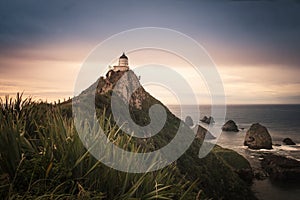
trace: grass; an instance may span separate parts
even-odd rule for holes
[[[65,110],[57,106],[41,102],[34,102],[27,98],[22,101],[22,94],[17,94],[15,99],[7,97],[0,102],[0,199],[188,199],[192,196],[196,196],[199,191],[195,194],[194,187],[198,180],[192,181],[187,180],[179,171],[175,163],[163,169],[153,172],[142,174],[134,174],[121,172],[107,167],[90,155],[83,145],[75,129],[72,118],[70,118],[65,114]],[[125,148],[129,148],[133,151],[139,151],[139,146],[130,143],[131,138],[118,133],[118,128],[111,121],[104,112],[99,118],[100,124],[109,138],[114,140],[117,145]],[[84,128],[90,128],[90,124],[84,124]]]
[[[70,100],[59,105],[54,105],[42,102],[34,102],[29,99],[22,99],[22,94],[17,94],[16,98],[6,98],[0,102],[0,199],[110,199],[114,200],[125,199],[139,200],[154,199],[179,199],[183,200],[212,198],[217,199],[256,199],[247,184],[239,176],[236,172],[238,170],[251,169],[248,162],[240,155],[233,151],[216,146],[205,158],[199,159],[198,154],[201,143],[195,139],[190,147],[177,161],[162,169],[152,172],[141,174],[126,173],[115,170],[106,166],[92,156],[85,148],[76,131],[72,117],[72,109]],[[124,149],[135,152],[153,151],[169,143],[175,135],[181,121],[166,108],[167,114],[167,122],[159,134],[145,140],[130,137],[119,130],[111,116],[111,111],[109,107],[110,94],[96,96],[95,100],[98,120],[107,137],[116,145]],[[132,118],[139,124],[144,125],[148,123],[148,110],[151,105],[161,103],[148,94],[141,110],[132,110]],[[82,123],[82,129],[93,129],[93,124]],[[190,134],[191,130],[186,128],[187,134]],[[85,98],[89,98],[88,93]]]

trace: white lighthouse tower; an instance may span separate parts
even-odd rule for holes
[[[128,58],[125,54],[124,52],[120,57],[119,60],[119,64],[118,66],[114,66],[114,69],[113,69],[115,72],[120,71],[128,71],[129,69],[128,62]]]

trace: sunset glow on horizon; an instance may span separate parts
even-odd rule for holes
[[[51,2],[23,2],[17,5],[13,3],[1,3],[0,10],[0,97],[3,98],[7,95],[14,97],[17,92],[24,92],[24,96],[29,96],[36,100],[52,102],[72,97],[75,82],[82,63],[95,46],[112,35],[133,28],[151,26],[169,28],[182,32],[194,39],[205,48],[215,63],[223,81],[227,104],[300,104],[300,56],[300,20],[299,3],[265,2],[242,2],[206,3],[175,1],[149,2],[130,1],[119,6],[127,12],[121,12],[121,8],[115,8],[113,3],[104,2],[74,3],[66,1],[57,5]],[[170,93],[161,91],[156,87],[145,86],[146,90],[166,104],[176,104]],[[199,80],[179,61],[173,61],[172,68],[188,75],[191,86],[198,87]],[[138,53],[129,53],[129,64],[133,71],[136,66],[143,65],[143,55]],[[159,60],[159,52],[152,55]],[[120,46],[120,56],[125,47]],[[208,103],[209,99],[203,99],[203,104]],[[98,77],[106,75],[100,73]]]

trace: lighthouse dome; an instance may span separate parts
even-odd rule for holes
[[[128,59],[128,58],[125,54],[124,52],[120,57],[120,59]]]

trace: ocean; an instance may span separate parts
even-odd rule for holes
[[[231,119],[235,121],[239,128],[245,128],[237,133],[231,132],[222,132],[216,143],[223,147],[235,150],[246,158],[250,163],[254,169],[259,167],[260,164],[258,160],[262,152],[270,152],[300,160],[300,105],[227,105],[226,117],[226,121]],[[270,199],[274,200],[279,199],[299,199],[300,193],[300,183],[274,183],[267,179],[264,180],[255,180],[252,186],[253,191],[254,191],[259,199]],[[253,123],[259,123],[267,128],[272,138],[273,144],[279,144],[282,146],[273,146],[273,150],[251,150],[243,145],[244,139],[246,132]],[[184,109],[188,111],[190,116],[195,117],[199,111],[200,115],[200,119],[205,116],[211,116],[210,106],[204,105],[199,106],[199,110],[193,110],[194,106],[184,105]],[[184,120],[186,113],[181,113],[181,107],[178,105],[168,105],[169,110],[178,117]],[[291,138],[297,145],[290,146],[282,144],[282,140],[287,137]],[[203,123],[194,121],[194,123],[198,123],[204,127],[208,126]]]

